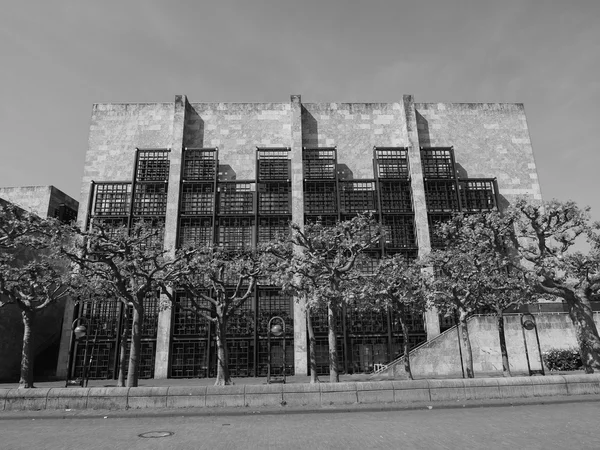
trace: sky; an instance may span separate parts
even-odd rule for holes
[[[600,140],[595,134],[600,125],[600,0],[464,0],[295,0],[173,0],[35,1],[21,0],[3,4],[0,20],[0,186],[53,185],[78,200],[93,102],[173,102],[176,94],[185,94],[193,102],[288,102],[291,94],[301,94],[304,102],[393,102],[411,93],[417,102],[524,102],[543,196],[591,206],[594,220],[600,220],[599,176],[600,164]]]

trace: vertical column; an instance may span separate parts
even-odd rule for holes
[[[292,117],[291,132],[291,173],[292,211],[292,221],[302,226],[304,222],[303,173],[302,160],[302,132],[301,95],[291,95],[291,113]],[[294,366],[296,375],[308,375],[307,350],[307,335],[305,311],[305,306],[302,299],[296,298],[294,302]]]
[[[428,254],[431,250],[425,193],[421,160],[416,113],[413,96],[404,94],[403,99],[409,145],[409,150],[408,148],[411,179],[411,186],[413,197],[414,216],[418,247],[419,257]],[[429,340],[440,334],[439,316],[436,308],[432,308],[425,313],[425,322],[427,335],[427,339]]]
[[[182,158],[186,113],[189,107],[186,96],[175,96],[173,123],[173,132],[171,144],[170,163],[164,236],[164,246],[168,256],[174,256],[177,243],[178,227],[179,201],[181,184]],[[171,323],[172,313],[171,307],[163,309],[159,312],[155,361],[155,371],[154,378],[168,378],[169,357],[171,334]],[[161,305],[168,305],[168,299],[160,297]]]

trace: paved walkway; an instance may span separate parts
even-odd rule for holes
[[[214,385],[216,379],[212,378],[192,378],[186,379],[170,378],[168,379],[140,379],[138,386],[143,387],[186,386],[205,386]],[[343,374],[339,376],[341,382],[387,381],[403,378],[393,378],[384,375],[362,374],[347,375]],[[243,378],[232,378],[235,385],[256,385],[267,384],[267,377],[245,377]],[[34,386],[41,388],[53,388],[65,386],[65,380],[56,380],[54,381],[35,381]],[[88,387],[116,387],[116,380],[89,380]],[[286,384],[306,383],[310,383],[310,376],[289,376],[286,380]],[[502,372],[489,372],[485,373],[477,373],[475,378],[492,378],[503,377]],[[568,372],[553,372],[547,374],[558,375],[583,374],[583,371],[572,371]],[[12,383],[0,383],[0,388],[18,388],[18,382]],[[320,382],[329,382],[329,376],[319,376]],[[527,376],[527,373],[517,372],[513,372],[513,376]],[[429,377],[426,379],[448,379],[448,377]]]

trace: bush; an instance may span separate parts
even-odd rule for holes
[[[548,351],[543,353],[543,359],[546,366],[550,371],[567,371],[578,370],[582,368],[582,362],[578,349],[551,349]]]

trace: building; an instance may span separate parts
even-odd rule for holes
[[[70,222],[76,220],[78,208],[78,202],[53,186],[26,186],[24,187],[0,187],[0,202],[9,202],[35,214],[42,218],[54,217],[65,222]],[[47,377],[55,375],[65,305],[66,301],[59,301],[43,310],[36,319],[36,325],[33,331],[33,342],[35,359],[34,368],[34,375]],[[11,380],[19,378],[20,370],[23,328],[20,309],[16,305],[10,304],[3,307],[0,311],[0,362],[0,380]]]
[[[457,211],[479,212],[505,207],[518,195],[542,199],[523,104],[416,103],[410,95],[391,103],[303,103],[297,94],[285,103],[190,103],[185,96],[176,96],[172,103],[94,104],[81,193],[78,222],[84,226],[97,217],[121,225],[145,218],[165,223],[164,245],[167,250],[188,242],[203,245],[213,243],[229,248],[242,248],[270,238],[290,222],[303,223],[321,217],[323,221],[335,222],[366,210],[373,211],[388,231],[388,238],[373,255],[403,253],[410,257],[427,252],[439,243],[431,238],[431,225]],[[159,312],[155,300],[149,300],[143,338],[141,376],[158,378],[212,376],[215,370],[215,349],[209,324],[173,309]],[[267,373],[266,321],[275,314],[288,319],[289,372],[307,374],[307,335],[303,311],[293,299],[281,295],[275,286],[259,286],[252,301],[230,324],[229,352],[232,376],[253,376]],[[410,336],[403,336],[392,314],[355,315],[349,307],[341,319],[339,356],[345,372],[364,372],[395,359],[405,338],[414,345],[434,337],[449,326],[434,310],[413,319]],[[105,323],[98,338],[97,353],[90,372],[93,378],[116,378],[122,311],[118,302],[94,305],[88,302],[65,311],[58,375],[81,371],[82,347],[69,348],[70,325],[75,315],[83,315]],[[326,323],[315,318],[320,372],[328,371]],[[72,367],[67,368],[70,352],[74,355]]]

